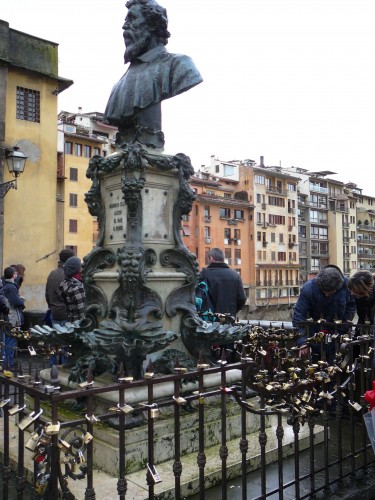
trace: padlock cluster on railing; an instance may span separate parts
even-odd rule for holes
[[[369,335],[356,335],[354,328],[349,327],[342,336],[337,332],[330,333],[322,330],[305,341],[303,345],[295,346],[299,336],[296,329],[289,330],[271,327],[267,330],[259,326],[253,326],[243,340],[236,343],[235,348],[240,359],[252,363],[249,382],[249,387],[261,395],[261,410],[268,409],[270,413],[280,412],[289,414],[291,418],[303,423],[309,415],[317,415],[325,411],[336,408],[336,398],[339,393],[342,412],[346,407],[357,412],[366,407],[362,397],[360,401],[353,401],[356,388],[356,374],[361,370],[362,382],[372,380],[373,338]],[[333,344],[335,350],[333,362],[328,363],[325,358],[324,345]],[[320,355],[312,356],[310,348],[317,345]],[[361,392],[365,392],[365,383]]]

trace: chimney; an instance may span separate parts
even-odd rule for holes
[[[82,112],[82,107],[78,107],[78,114],[81,114]]]
[[[260,156],[260,167],[264,167],[264,156]]]

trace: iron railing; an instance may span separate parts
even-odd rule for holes
[[[259,464],[260,484],[252,499],[263,499],[276,494],[281,499],[292,489],[296,499],[308,498],[363,470],[375,461],[362,418],[368,408],[362,396],[371,386],[373,375],[372,359],[373,345],[370,324],[355,328],[349,325],[341,335],[335,333],[343,325],[326,323],[322,320],[319,335],[311,336],[306,345],[320,345],[320,358],[317,362],[310,355],[299,357],[300,349],[295,347],[296,333],[282,328],[252,326],[245,337],[234,348],[239,362],[228,364],[225,350],[216,359],[216,364],[200,359],[195,370],[188,371],[175,360],[173,373],[156,376],[150,363],[143,380],[131,380],[121,367],[113,383],[102,386],[96,384],[89,369],[87,378],[73,390],[61,389],[59,375],[53,367],[48,381],[40,379],[39,366],[29,364],[29,373],[24,375],[21,364],[14,373],[3,372],[0,376],[0,401],[3,423],[1,451],[2,458],[3,498],[8,498],[12,466],[16,475],[17,499],[24,498],[27,479],[34,486],[34,498],[48,499],[62,497],[70,500],[75,498],[68,484],[78,479],[86,483],[84,500],[96,499],[94,445],[98,426],[118,416],[118,477],[116,490],[111,498],[126,499],[128,490],[126,435],[134,431],[126,426],[129,415],[136,412],[144,414],[147,439],[147,463],[144,468],[145,498],[154,499],[159,497],[163,480],[156,468],[160,464],[155,449],[157,439],[155,426],[161,412],[167,412],[173,420],[173,458],[169,475],[173,478],[173,498],[180,499],[189,495],[184,474],[184,456],[181,445],[181,426],[186,407],[197,416],[198,428],[195,446],[197,468],[195,476],[197,487],[189,490],[204,499],[208,481],[207,447],[211,444],[207,433],[207,401],[214,399],[221,409],[221,419],[219,445],[221,498],[226,499],[232,472],[228,473],[230,457],[227,412],[228,404],[236,402],[239,409],[238,447],[240,454],[241,495],[244,500],[250,497],[247,492],[247,474],[251,468],[248,435],[248,414],[258,419]],[[277,421],[272,431],[277,439],[277,486],[269,488],[267,448],[268,443],[267,422],[272,415]],[[285,435],[291,428],[293,436],[294,479],[285,480]],[[66,418],[63,408],[66,401],[85,401],[85,414],[73,419]],[[106,412],[94,415],[97,398],[112,394],[117,403]],[[300,448],[301,432],[308,427],[308,463],[302,470],[300,466],[302,452]],[[335,348],[336,358],[330,365],[325,359],[326,346],[332,342]],[[30,464],[25,454],[25,446],[34,450],[31,480],[28,474]],[[333,425],[338,437],[332,444],[329,431]],[[139,400],[129,399],[137,391],[144,391]],[[16,425],[16,445],[9,437]],[[344,422],[350,423],[345,437],[342,431]],[[322,437],[322,444],[316,445],[318,429]],[[313,323],[308,321],[305,326],[308,331]],[[331,326],[334,333],[323,333]],[[321,460],[315,460],[319,452]]]

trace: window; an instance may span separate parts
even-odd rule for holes
[[[224,177],[229,176],[235,175],[234,174],[234,166],[232,165],[224,164]]]
[[[283,198],[278,197],[274,196],[269,196],[268,199],[268,204],[272,206],[286,207],[285,206],[285,199]]]
[[[82,144],[75,143],[74,146],[74,154],[77,156],[82,156]]]
[[[286,261],[286,252],[278,252],[278,261]]]
[[[276,234],[275,233],[271,233],[271,242],[275,242],[276,241],[275,237],[276,239]]]
[[[73,143],[68,141],[66,141],[65,144],[65,149],[64,147],[65,153],[66,154],[73,154]]]
[[[244,211],[242,210],[234,210],[234,218],[237,219],[244,219]]]
[[[288,182],[287,185],[287,189],[290,191],[296,191],[296,184]]]
[[[77,207],[78,205],[78,195],[76,194],[70,193],[69,196],[69,206],[72,207]]]
[[[224,228],[224,238],[226,239],[230,239],[231,237],[231,229],[229,228]]]
[[[69,219],[69,232],[72,233],[77,233],[78,221],[74,219]]]
[[[40,92],[35,90],[28,89],[21,87],[17,86],[16,99],[16,118],[19,119],[34,122],[40,123]]]
[[[227,208],[220,208],[220,218],[230,218],[231,214],[231,210]]]
[[[275,261],[276,259],[276,255],[275,251],[271,251],[271,261]]]
[[[255,175],[254,178],[254,182],[257,184],[263,184],[264,186],[265,182],[265,177],[262,175]]]
[[[100,155],[100,148],[96,147],[94,147],[93,150],[94,155]]]
[[[70,168],[69,180],[72,181],[78,181],[78,169],[73,167]]]
[[[89,158],[91,158],[91,148],[92,150],[91,146],[87,145],[84,145],[84,157]]]
[[[279,233],[279,243],[284,243],[284,235],[283,233]]]
[[[231,193],[224,193],[224,198],[231,198]]]
[[[239,229],[234,229],[234,239],[238,239],[237,240],[241,239],[241,230]]]

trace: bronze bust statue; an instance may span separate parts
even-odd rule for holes
[[[154,0],[129,0],[126,4],[128,11],[123,27],[125,44],[125,63],[130,62],[130,66],[124,75],[114,86],[108,101],[105,113],[105,118],[107,122],[118,127],[119,131],[116,140],[117,145],[137,142],[143,145],[156,148],[164,148],[164,136],[161,128],[161,101],[177,95],[189,89],[202,82],[202,78],[191,58],[185,55],[169,53],[165,48],[170,34],[167,29],[168,22],[166,9],[162,7]]]

